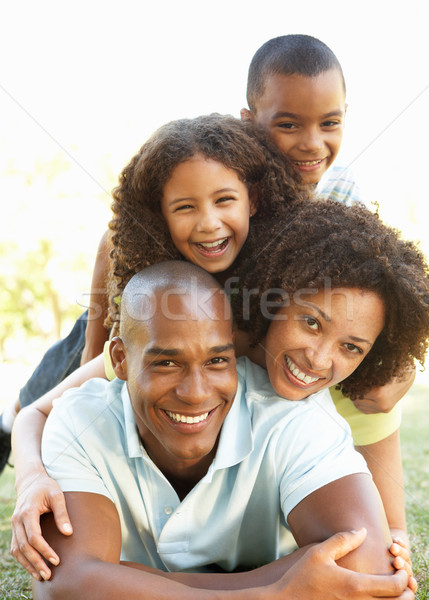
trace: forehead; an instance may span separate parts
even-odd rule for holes
[[[181,187],[187,187],[191,186],[195,187],[202,182],[205,183],[212,183],[217,184],[218,180],[229,180],[236,182],[239,178],[236,171],[227,167],[222,163],[216,160],[198,154],[193,157],[179,164],[172,170],[171,174],[164,187],[164,194],[168,194],[175,191]]]
[[[284,314],[290,311],[297,313],[306,312],[309,308],[312,314],[319,316],[326,323],[345,333],[357,335],[364,335],[375,339],[383,327],[385,316],[385,306],[383,300],[374,292],[357,288],[335,288],[321,290],[314,294],[304,294],[294,299],[289,307],[285,306],[279,311]]]
[[[143,318],[136,321],[135,336],[143,346],[153,345],[164,347],[190,346],[198,340],[199,346],[205,339],[208,346],[230,343],[232,339],[232,318],[230,305],[225,295],[216,288],[199,290],[195,281],[195,289],[190,293],[180,288],[176,288],[155,292],[149,300],[145,299]]]
[[[264,91],[261,97],[255,101],[257,111],[263,110],[282,111],[300,114],[307,112],[322,114],[337,110],[344,110],[345,104],[345,92],[341,75],[337,69],[331,69],[313,77],[296,74],[291,75],[277,74],[268,74],[264,82]]]

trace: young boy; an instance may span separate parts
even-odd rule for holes
[[[256,52],[249,67],[247,87],[247,98],[249,109],[243,108],[240,117],[254,121],[266,129],[277,146],[293,163],[304,183],[316,186],[318,195],[348,204],[360,200],[358,187],[349,168],[334,163],[341,146],[346,112],[346,86],[341,66],[337,58],[327,45],[315,38],[307,35],[286,35],[269,40]]]

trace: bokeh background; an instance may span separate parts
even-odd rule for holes
[[[321,38],[337,54],[345,72],[349,106],[342,155],[343,162],[352,165],[365,196],[378,204],[385,220],[403,230],[405,236],[420,240],[425,252],[429,253],[427,173],[429,169],[429,42],[426,0],[291,2],[287,0],[218,0],[211,2],[191,0],[75,0],[26,2],[0,3],[0,164],[1,186],[0,249],[0,375],[3,381],[0,406],[13,397],[51,343],[66,333],[86,305],[96,248],[109,219],[110,193],[118,174],[152,131],[168,120],[216,111],[239,116],[240,107],[246,106],[245,91],[248,64],[257,48],[269,38],[289,33],[306,33]]]

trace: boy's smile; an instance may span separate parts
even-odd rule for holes
[[[346,111],[345,94],[341,75],[335,68],[313,77],[309,77],[298,74],[291,75],[277,74],[268,75],[265,81],[263,94],[257,101],[255,114],[243,110],[242,117],[251,118],[266,129],[283,154],[291,160],[305,183],[316,184],[334,161],[339,151],[343,134],[344,120]]]
[[[265,342],[266,364],[271,383],[278,395],[291,400],[300,400],[324,388],[333,386],[347,378],[358,366],[369,352],[384,325],[384,305],[379,296],[372,292],[353,288],[336,288],[321,291],[313,295],[308,293],[297,302],[281,308],[276,314],[277,319],[270,324]]]

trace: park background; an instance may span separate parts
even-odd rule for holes
[[[426,0],[375,0],[314,2],[220,0],[209,2],[190,0],[121,0],[18,1],[0,4],[0,165],[1,187],[0,251],[0,373],[2,384],[0,408],[16,394],[51,343],[67,333],[86,305],[97,245],[110,217],[110,192],[122,168],[155,129],[169,120],[213,112],[228,113],[238,117],[240,108],[246,107],[245,90],[248,65],[255,51],[269,38],[289,33],[307,33],[325,41],[342,63],[347,85],[348,109],[341,161],[352,166],[366,199],[378,203],[383,219],[402,230],[405,236],[420,241],[425,254],[429,254],[427,173],[429,168],[429,42]],[[417,373],[418,396],[406,406],[416,423],[428,425],[423,405],[429,382],[426,373]],[[428,513],[427,472],[421,479],[422,495],[417,501],[422,511]]]

